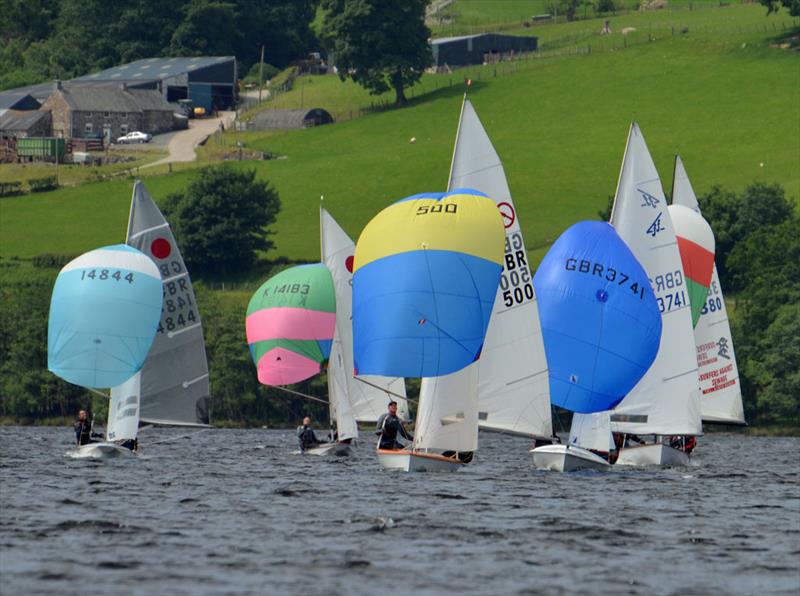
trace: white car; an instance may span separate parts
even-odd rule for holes
[[[126,135],[119,137],[115,142],[119,144],[136,143],[147,143],[152,139],[152,135],[138,131],[134,131],[126,134]]]

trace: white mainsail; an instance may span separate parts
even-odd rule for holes
[[[140,374],[134,374],[128,381],[111,389],[106,431],[106,440],[111,441],[118,441],[133,440],[137,437],[139,422]]]
[[[707,299],[694,331],[701,395],[700,402],[703,421],[739,424],[745,424],[739,375],[726,307],[716,267],[714,267]],[[682,205],[700,213],[700,208],[694,191],[680,157],[676,155],[672,196],[673,204]]]
[[[386,411],[388,402],[393,399],[398,400],[398,417],[408,419],[408,405],[406,399],[396,399],[405,397],[405,383],[403,378],[372,376],[354,377],[352,322],[352,272],[355,244],[327,211],[320,207],[320,220],[322,260],[331,272],[336,294],[336,326],[328,366],[328,387],[332,420],[336,418],[339,440],[357,436],[357,422],[374,422]]]
[[[611,414],[611,430],[622,433],[668,435],[697,435],[702,433],[700,413],[698,369],[696,360],[690,307],[677,241],[658,174],[638,125],[634,121],[631,125],[622,165],[611,218],[611,223],[647,272],[662,314],[663,328],[658,354],[650,369]]]
[[[199,311],[189,275],[174,237],[167,222],[155,204],[141,181],[137,181],[134,186],[126,242],[151,257],[161,271],[164,294],[164,302],[159,329],[144,366],[138,374],[141,389],[140,400],[140,417],[142,422],[181,426],[207,426],[209,422],[208,406],[209,390],[209,376]]]
[[[506,237],[503,272],[478,366],[478,407],[480,428],[534,437],[550,437],[552,433],[548,372],[534,288],[518,216],[514,206],[502,164],[471,102],[464,98],[451,167],[448,190],[465,187],[481,191],[494,200],[504,218]]]

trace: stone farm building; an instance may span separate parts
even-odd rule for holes
[[[124,83],[96,84],[71,84],[56,82],[54,90],[42,106],[40,110],[52,112],[52,128],[54,136],[69,138],[104,138],[107,142],[132,131],[139,131],[155,134],[172,130],[174,107],[167,103],[158,90],[130,88]]]

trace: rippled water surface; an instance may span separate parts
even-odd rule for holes
[[[561,474],[534,471],[524,438],[482,434],[480,451],[471,465],[451,475],[393,473],[380,470],[370,444],[362,444],[353,458],[337,460],[295,455],[292,431],[210,430],[186,439],[175,429],[146,429],[142,434],[143,452],[140,458],[97,463],[63,458],[70,446],[71,428],[0,428],[0,594],[251,594],[255,593],[368,594],[450,593],[507,594],[616,592],[650,594],[721,593],[796,593],[800,588],[800,440],[712,434],[703,438],[691,467],[670,469]]]

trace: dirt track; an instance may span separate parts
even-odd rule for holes
[[[235,112],[222,112],[220,117],[215,118],[197,119],[189,120],[189,129],[157,136],[153,141],[153,145],[160,146],[166,145],[169,155],[163,159],[141,166],[141,169],[172,162],[190,162],[196,159],[195,149],[212,134],[220,129],[221,122],[226,129],[232,126],[235,116]]]

